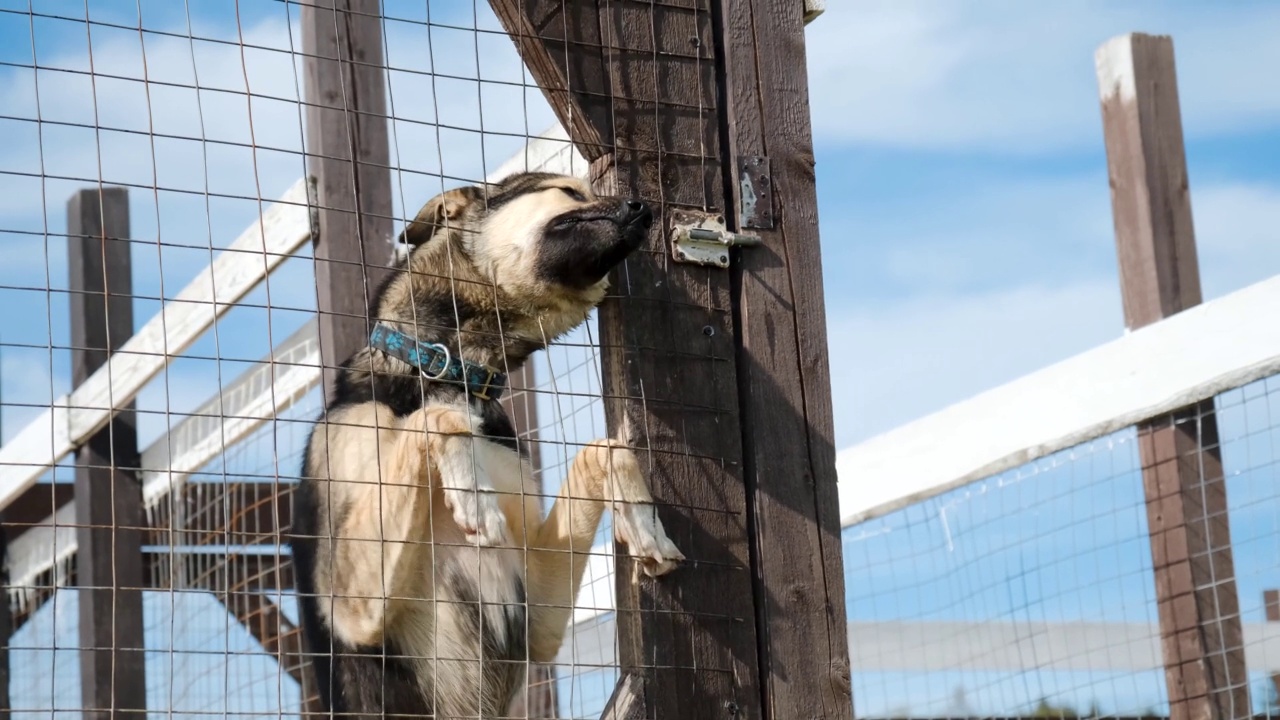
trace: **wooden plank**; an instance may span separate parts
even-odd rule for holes
[[[146,698],[142,603],[141,496],[135,475],[139,462],[134,404],[111,402],[117,414],[79,448],[75,462],[76,535],[79,548],[78,562],[81,705],[87,718],[145,718]],[[131,264],[128,197],[125,188],[107,188],[78,191],[68,202],[68,249],[73,385],[79,389],[125,344],[133,330]]]
[[[206,466],[218,456],[291,407],[312,389],[320,377],[320,358],[316,319],[311,319],[260,360],[144,449],[142,455],[143,500],[149,505],[184,481],[186,476]]]
[[[280,544],[291,526],[292,495],[296,482],[208,482],[186,483],[148,509],[147,533],[145,539],[146,545],[174,545],[185,546],[222,545],[243,546]]]
[[[675,3],[620,2],[601,5],[605,55],[613,96],[611,114],[617,147],[593,163],[592,176],[600,191],[650,200],[656,213],[649,240],[612,275],[613,294],[599,309],[603,390],[610,433],[628,432],[639,452],[667,531],[688,558],[683,568],[655,581],[635,572],[633,561],[621,554],[616,579],[619,654],[623,682],[605,716],[761,718],[741,442],[729,272],[673,262],[666,245],[667,222],[679,210],[725,211],[713,15],[710,1]]]
[[[306,185],[301,179],[280,200],[266,208],[259,218],[156,315],[123,344],[101,368],[68,395],[59,398],[0,449],[0,509],[7,506],[29,488],[41,475],[108,423],[115,407],[129,402],[176,355],[181,353],[311,236]]]
[[[793,0],[746,0],[722,4],[728,108],[729,177],[725,179],[737,211],[725,214],[732,230],[759,235],[762,245],[741,250],[734,265],[738,378],[746,482],[750,495],[757,633],[765,718],[849,718],[853,715],[849,669],[843,559],[835,460],[834,431],[804,39],[804,19]]]
[[[1230,536],[1226,491],[1213,398],[1209,398],[1139,424],[1138,434],[1167,686],[1173,720],[1226,719],[1250,712],[1249,695]],[[1111,39],[1096,54],[1126,327],[1132,330],[1157,322],[1202,302],[1192,219],[1172,39],[1135,33]]]
[[[1280,372],[1280,324],[1267,320],[1280,312],[1280,277],[1274,277],[1183,312],[841,451],[837,456],[842,524],[847,527],[928,499],[980,479],[1009,470]]]
[[[300,630],[288,620],[278,606],[261,593],[253,592],[230,592],[214,591],[214,596],[238,622],[243,625],[265,651],[274,657],[282,669],[300,685],[306,683],[303,665]]]
[[[11,612],[9,575],[7,563],[0,561],[0,587],[4,592],[0,599],[0,712],[7,716],[11,710],[10,685],[10,653],[11,639],[16,629]],[[0,523],[0,558],[7,558],[9,529]]]
[[[60,482],[35,483],[21,494],[7,507],[0,511],[0,522],[11,528],[15,538],[27,528],[41,523],[66,504],[73,501],[74,489],[72,483]]]
[[[1275,623],[1274,628],[1280,635],[1280,590],[1272,589],[1263,592],[1265,620],[1269,623]],[[1276,663],[1277,667],[1273,668],[1270,677],[1272,685],[1275,701],[1280,704],[1280,651],[1271,656],[1277,658]],[[1258,669],[1259,665],[1253,662],[1252,658],[1246,657],[1247,666]],[[1246,628],[1246,646],[1252,648],[1253,644],[1248,642],[1248,633]]]
[[[572,10],[561,0],[490,0],[490,4],[555,113],[561,125],[567,129],[580,153],[589,161],[593,161],[610,151],[614,143],[613,128],[610,115],[612,90],[604,58],[600,9],[597,3],[576,3]]]
[[[326,399],[334,382],[337,366],[368,342],[372,302],[393,260],[392,198],[381,9],[380,0],[309,0],[302,5],[301,23],[304,54],[308,173],[317,180],[318,231],[314,252],[320,344]]]

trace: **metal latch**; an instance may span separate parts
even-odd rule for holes
[[[724,268],[729,267],[729,248],[735,246],[747,247],[761,245],[762,239],[758,236],[727,231],[723,216],[672,210],[672,225],[670,237],[673,257],[676,262],[709,265]]]

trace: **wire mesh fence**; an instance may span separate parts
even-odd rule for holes
[[[1170,714],[1147,502],[1138,430],[1129,428],[844,530],[854,700],[858,717],[1162,717]],[[1199,470],[1196,492],[1208,495],[1225,484],[1234,570],[1217,566],[1216,583],[1195,590],[1218,592],[1225,607],[1225,580],[1235,581],[1243,640],[1226,650],[1243,650],[1247,672],[1228,676],[1224,686],[1248,689],[1249,706],[1231,706],[1230,717],[1275,716],[1280,657],[1275,619],[1267,615],[1263,597],[1277,585],[1277,414],[1280,404],[1275,377],[1221,393],[1215,398],[1216,410],[1180,420],[1198,429],[1215,422],[1221,439],[1181,457]],[[1221,453],[1223,473],[1204,472],[1206,455]],[[1225,518],[1209,517],[1201,525],[1222,524]]]
[[[305,3],[267,1],[220,4],[93,1],[81,7],[37,3],[0,6],[0,130],[8,139],[0,153],[0,296],[16,311],[0,322],[5,493],[8,706],[16,717],[59,716],[102,707],[190,716],[285,716],[308,712],[317,695],[302,634],[289,539],[308,435],[326,403],[323,371],[342,358],[325,317],[344,314],[326,284],[336,265],[378,263],[325,255],[323,226],[350,209],[329,203],[322,167],[357,156],[370,101],[362,72],[378,73],[385,87],[388,191],[353,229],[358,236],[391,220],[397,230],[430,196],[531,169],[588,177],[588,162],[574,149],[501,22],[486,3],[362,2],[308,25]],[[530,449],[544,512],[588,442],[612,435],[602,395],[639,406],[622,412],[668,424],[638,430],[664,475],[675,465],[715,467],[713,490],[739,460],[697,428],[726,419],[731,402],[708,394],[733,381],[715,369],[731,359],[730,314],[722,283],[704,268],[684,272],[705,294],[689,298],[678,284],[647,286],[655,269],[675,275],[661,246],[642,249],[648,279],[623,273],[620,295],[679,316],[662,327],[637,330],[613,317],[605,330],[595,312],[534,360],[507,401]],[[690,7],[695,43],[658,29],[668,8],[639,3],[624,12],[653,14],[639,52],[650,60],[676,51],[696,72],[678,93],[653,85],[616,89],[610,100],[623,127],[611,149],[622,168],[657,163],[658,178],[608,176],[604,184],[645,191],[651,200],[723,212],[709,5]],[[592,540],[573,610],[569,640],[534,680],[521,712],[534,717],[597,715],[620,676],[611,623],[618,618],[610,515],[605,516]],[[606,377],[602,343],[613,353],[661,355],[710,388],[689,397],[667,377]],[[348,76],[316,78],[325,32],[341,43],[372,18],[385,57],[343,57]],[[665,608],[677,626],[750,622],[743,608]],[[705,504],[686,510],[722,530],[745,524],[740,503],[728,510]],[[349,135],[327,146],[322,107],[346,107]],[[687,658],[720,657],[701,671],[731,679],[737,659],[701,646]],[[746,546],[739,539],[735,557],[703,560],[714,571],[741,575]],[[647,115],[664,102],[680,120],[659,131]],[[680,339],[674,352],[659,348],[658,335]],[[666,183],[672,172],[687,174],[692,182]]]
[[[71,279],[67,201],[81,189],[125,188],[124,225],[98,229],[109,237],[122,229],[131,259],[129,297],[135,327],[158,317],[163,306],[191,302],[188,291],[219,256],[235,253],[266,207],[288,194],[307,173],[302,6],[292,3],[187,4],[92,2],[80,7],[36,4],[0,8],[0,130],[8,139],[0,153],[0,227],[4,259],[0,292],[13,313],[1,325],[4,442],[9,443],[73,388],[72,303],[80,290]],[[139,450],[142,520],[132,529],[112,517],[112,530],[135,529],[141,536],[141,590],[147,708],[188,716],[295,715],[305,706],[297,611],[285,537],[306,436],[325,402],[318,384],[317,289],[311,246],[299,235],[263,282],[218,311],[218,319],[183,348],[162,348],[163,369],[139,388],[131,418]],[[538,139],[555,118],[506,34],[486,4],[389,3],[383,11],[393,216],[403,220],[441,190],[527,169],[585,175],[586,167],[561,132]],[[65,458],[6,509],[9,706],[19,718],[77,713],[83,708],[78,564],[74,458]],[[567,472],[575,447],[605,435],[594,318],[535,361],[534,386],[514,392],[511,401],[539,424],[522,429],[543,461],[536,474],[552,496]],[[599,576],[611,563],[592,562],[582,600],[609,581]],[[609,561],[607,520],[598,535],[598,554]],[[129,464],[112,453],[106,465]]]
[[[532,484],[515,494],[547,514],[563,486],[572,529],[593,440],[625,434],[686,569],[675,582],[648,580],[615,547],[653,523],[610,496],[619,476],[602,460],[588,500],[608,509],[589,541],[534,549],[571,558],[581,589],[515,605],[566,610],[564,641],[531,665],[510,711],[517,717],[598,717],[606,706],[652,716],[846,716],[845,645],[860,717],[1179,716],[1169,696],[1211,695],[1223,718],[1274,713],[1280,616],[1276,587],[1275,379],[1219,394],[1216,407],[1118,433],[843,530],[844,584],[836,576],[834,485],[821,335],[820,297],[787,264],[815,262],[816,234],[780,229],[811,188],[811,167],[765,156],[764,124],[793,125],[793,102],[772,109],[747,88],[804,86],[793,78],[765,80],[757,24],[779,38],[759,3],[674,2],[537,3],[343,2],[339,13],[281,0],[222,4],[92,1],[83,6],[0,4],[0,304],[0,441],[7,601],[3,655],[9,713],[22,718],[93,712],[207,717],[321,714],[333,664],[345,655],[383,662],[375,694],[414,686],[428,717],[440,662],[481,663],[488,648],[478,639],[458,657],[417,657],[386,639],[362,656],[314,634],[305,603],[335,591],[298,594],[300,539],[349,540],[316,530],[322,510],[301,501],[316,426],[337,433],[361,424],[322,415],[337,396],[338,365],[370,342],[366,326],[392,261],[418,251],[390,242],[432,197],[527,170],[552,171],[652,203],[662,223],[616,270],[605,302],[553,332],[512,325],[466,282],[496,297],[501,283],[434,266],[422,274],[449,287],[444,360],[505,365],[512,345],[549,346],[511,377],[509,438],[531,458]],[[676,226],[760,241],[761,253],[744,256],[728,242],[702,265],[667,246]],[[424,396],[378,431],[350,475],[383,470],[383,435],[427,403]],[[429,590],[373,592],[372,599],[406,613],[419,606],[447,584],[433,577]],[[465,307],[500,320],[463,341]],[[1169,648],[1186,640],[1200,669],[1173,667]],[[385,503],[369,515],[378,540],[399,508]],[[485,226],[447,237],[470,254]],[[377,476],[369,496],[382,502],[397,484]],[[443,554],[465,542],[405,540]],[[777,146],[806,152],[807,126]],[[407,681],[385,665],[393,658],[420,673]],[[428,221],[457,221],[445,200]],[[406,292],[415,314],[425,293]],[[424,577],[445,561],[415,565]]]

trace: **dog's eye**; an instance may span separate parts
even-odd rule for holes
[[[561,187],[560,189],[572,199],[578,202],[586,202],[587,200],[583,193],[571,187]]]

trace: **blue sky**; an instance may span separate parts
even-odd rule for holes
[[[1280,272],[1280,49],[1274,41],[1280,6],[1266,2],[954,3],[839,0],[808,29],[808,50],[837,444],[840,448],[1120,335],[1122,326],[1093,52],[1106,39],[1129,30],[1172,34],[1175,40],[1195,221],[1206,297],[1216,297]],[[89,0],[92,19],[123,28],[27,15],[27,2],[0,0],[0,40],[0,300],[15,311],[1,316],[5,438],[69,385],[67,353],[44,348],[67,343],[66,297],[45,290],[65,288],[65,200],[82,182],[38,179],[43,173],[167,188],[132,190],[136,294],[170,297],[258,213],[257,197],[278,197],[302,172],[297,97],[302,82],[288,54],[221,43],[238,41],[284,50],[301,43],[281,2]],[[1132,443],[1117,435],[1114,445],[1013,483],[996,478],[844,533],[850,617],[1155,620]],[[396,194],[397,212],[461,178],[479,179],[519,148],[518,134],[541,132],[554,120],[537,90],[394,71]],[[306,257],[291,261],[142,393],[144,442],[164,430],[164,410],[191,410],[237,372],[236,360],[257,360],[304,321],[315,302]],[[965,684],[968,702],[993,713],[1020,708],[1049,693],[1082,705],[1095,696],[1108,708],[1158,706],[1160,678],[1081,677],[1043,673],[1032,677],[854,676],[858,712],[937,709]],[[1241,406],[1228,456],[1242,610],[1255,621],[1261,588],[1279,586],[1275,477],[1267,418],[1244,417],[1272,403],[1266,387]],[[387,24],[387,52],[396,68],[528,83],[509,41],[500,36],[395,22]],[[485,4],[433,2],[432,22],[498,29]],[[576,414],[566,406],[543,414],[566,419],[566,438],[599,434],[598,409]],[[577,356],[571,350],[551,361],[566,384],[598,389],[591,375],[567,372]],[[426,21],[426,1],[386,1],[388,16]],[[83,2],[36,2],[35,12],[84,18]],[[87,70],[91,36],[96,81],[54,69]],[[158,300],[139,300],[135,310],[139,323],[156,310]],[[287,100],[243,100],[246,79],[255,92]],[[435,128],[439,124],[484,129],[487,135]],[[186,138],[147,139],[147,130]],[[95,124],[134,132],[92,131]]]

